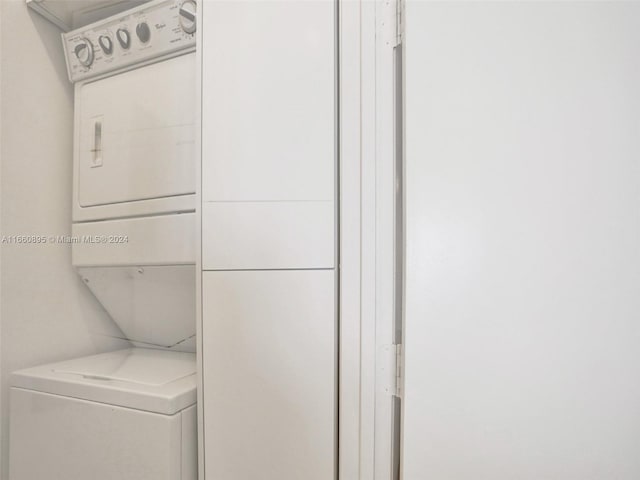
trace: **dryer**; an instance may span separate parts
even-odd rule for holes
[[[190,0],[166,0],[151,2],[120,16],[62,35],[69,78],[75,85],[75,123],[73,200],[73,221],[80,222],[194,211],[195,179],[195,39],[194,35],[195,3]]]
[[[84,281],[121,329],[124,336],[138,346],[195,351],[195,137],[196,103],[195,24],[196,4],[191,0],[165,0],[148,3],[129,12],[63,35],[69,78],[75,83],[73,197],[72,262]]]

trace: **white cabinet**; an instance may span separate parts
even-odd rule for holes
[[[205,468],[207,480],[328,480],[333,478],[335,462],[335,422],[336,408],[335,369],[334,270],[312,271],[273,271],[205,272],[203,276],[203,373]]]
[[[200,3],[202,80],[202,117],[201,226],[202,244],[201,365],[202,385],[200,405],[203,419],[201,448],[203,480],[330,480],[335,477],[337,420],[336,397],[336,361],[335,248],[336,198],[335,2],[216,2]]]

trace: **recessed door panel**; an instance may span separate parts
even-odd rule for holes
[[[206,480],[329,480],[334,478],[335,456],[336,411],[334,270],[303,271],[234,271],[204,272],[203,277],[203,383]]]
[[[195,97],[195,54],[188,54],[79,86],[76,97],[79,125],[76,158],[78,201],[82,207],[86,207],[195,193],[194,139]]]

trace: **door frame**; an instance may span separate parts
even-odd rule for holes
[[[396,115],[394,53],[400,29],[397,0],[339,0],[340,190],[340,273],[341,277],[340,296],[339,480],[391,480],[394,460],[393,395],[389,381],[393,360],[388,353],[395,342],[394,301],[396,221],[395,202],[395,158],[396,153],[395,120]]]

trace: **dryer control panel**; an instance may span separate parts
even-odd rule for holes
[[[159,57],[195,48],[196,14],[196,0],[156,0],[138,7],[70,32],[62,34],[69,78],[73,82],[100,75]]]

